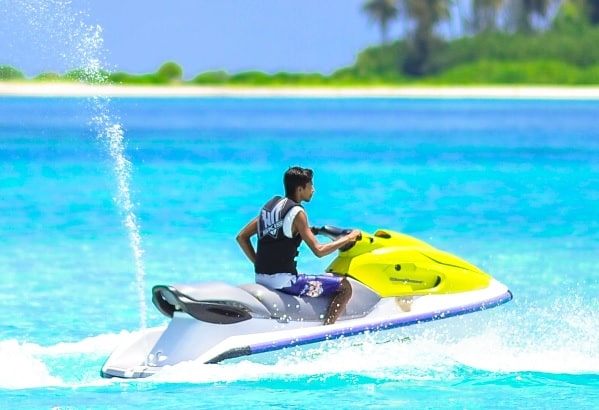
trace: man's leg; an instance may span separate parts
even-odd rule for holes
[[[350,299],[352,295],[352,289],[350,283],[345,277],[340,283],[338,291],[332,300],[329,306],[325,320],[323,325],[329,325],[335,323],[336,321],[341,315],[345,310],[346,306]]]

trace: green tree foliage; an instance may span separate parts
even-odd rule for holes
[[[52,82],[58,81],[62,80],[60,74],[53,72],[47,72],[37,75],[34,79],[34,80],[42,82]]]
[[[98,70],[80,69],[76,69],[67,72],[63,78],[68,81],[75,81],[87,84],[104,84],[109,78],[109,73],[104,70],[96,71]]]
[[[5,66],[0,66],[0,79],[1,81],[12,80],[21,80],[25,78],[24,74],[20,71],[10,66],[3,65]]]
[[[428,78],[460,67],[462,74],[468,65],[478,65],[482,60],[487,64],[495,63],[511,72],[510,62],[520,66],[526,66],[528,73],[536,72],[541,82],[553,81],[559,82],[562,77],[567,82],[587,82],[586,71],[598,64],[597,31],[585,29],[589,23],[580,24],[580,19],[589,16],[592,5],[599,2],[599,0],[564,0],[557,14],[555,29],[536,34],[537,29],[551,26],[547,20],[552,0],[482,0],[449,2],[442,0],[398,0],[399,10],[406,27],[411,27],[406,38],[392,43],[392,47],[374,47],[364,50],[358,57],[354,66],[345,70],[359,78],[392,78],[387,75],[395,70],[412,77]],[[479,35],[471,37],[465,36],[449,42],[440,39],[435,29],[449,18],[449,9],[461,12],[466,4],[471,6],[470,12],[464,13],[464,18],[472,19],[468,25]],[[498,26],[500,14],[507,18],[506,31],[501,31]],[[564,68],[563,75],[553,69],[560,60],[570,69]],[[569,71],[583,70],[581,75],[568,75]],[[495,75],[487,78],[493,81],[501,79]],[[528,76],[510,76],[516,79],[530,78]],[[554,62],[545,68],[544,62]],[[459,73],[451,75],[454,80]],[[393,77],[401,79],[401,74]]]
[[[560,13],[564,14],[580,23],[594,25],[599,25],[599,0],[563,0],[560,9]]]
[[[390,44],[379,47],[370,47],[359,53],[355,64],[350,68],[341,70],[345,76],[350,74],[355,77],[363,80],[372,79],[384,79],[397,78],[401,76],[401,72],[398,68],[402,66],[404,57],[407,52],[407,46],[405,42],[396,41]],[[341,76],[341,71],[336,74]]]
[[[192,81],[192,83],[197,84],[224,84],[228,82],[229,76],[227,72],[223,71],[210,71],[208,72],[202,73],[196,76]]]
[[[232,75],[229,80],[229,83],[234,84],[239,84],[262,85],[266,85],[270,83],[270,77],[267,73],[260,71],[249,71]]]
[[[470,84],[475,83],[526,84],[599,84],[599,28],[597,24],[599,13],[599,0],[559,0],[548,15],[548,0],[394,0],[390,1],[365,1],[363,9],[372,18],[370,7],[386,7],[395,16],[404,26],[405,37],[362,50],[352,66],[341,68],[329,76],[317,73],[296,73],[280,72],[273,74],[255,71],[232,74],[222,71],[213,71],[200,74],[188,83],[199,85],[266,85],[273,86],[330,85],[432,83]],[[118,84],[144,85],[185,83],[182,68],[174,62],[166,62],[154,73],[138,75],[121,72],[112,73],[94,72],[85,69],[71,70],[61,77],[53,73],[42,74],[34,79],[39,81],[58,80],[102,84],[108,81]],[[460,14],[452,18],[463,18],[465,30],[462,35],[451,39],[443,38],[439,29],[456,11]],[[0,80],[23,80],[24,74],[12,67],[0,65]],[[507,16],[511,18],[511,24],[525,16],[531,27],[519,31],[505,23]]]
[[[116,72],[109,75],[109,81],[115,84],[143,85],[156,85],[163,84],[164,80],[160,79],[157,75],[152,73],[150,74],[135,75],[124,72]]]
[[[442,70],[446,70],[457,65],[482,60],[511,61],[523,61],[544,60],[563,61],[576,66],[587,67],[599,63],[599,48],[592,46],[599,41],[599,30],[587,29],[583,35],[552,32],[548,32],[533,36],[518,34],[496,33],[486,33],[475,37],[463,38],[448,43],[444,49],[434,57],[436,65]]]
[[[271,84],[276,85],[294,85],[298,86],[307,85],[319,85],[326,84],[327,80],[325,76],[319,73],[315,73],[301,74],[285,72],[278,72],[271,76]]]
[[[181,82],[183,78],[183,71],[181,67],[177,63],[173,62],[165,62],[158,70],[156,75],[161,82],[168,83]]]
[[[160,67],[156,73],[152,73],[137,75],[124,72],[115,72],[108,75],[109,81],[116,84],[145,85],[160,85],[176,83],[181,83],[183,80],[183,70],[179,65],[173,62],[166,62]]]
[[[584,6],[585,0],[565,0],[562,4],[553,22],[553,29],[559,32],[577,32],[581,30],[585,30],[589,23]]]
[[[505,69],[511,72],[514,67],[526,67],[526,72],[545,72],[539,78],[545,83],[573,83],[577,82],[586,84],[599,83],[599,77],[589,77],[592,70],[599,65],[599,47],[594,46],[599,43],[599,28],[587,27],[584,31],[564,32],[550,31],[532,36],[518,33],[488,32],[472,37],[464,37],[444,44],[430,59],[430,64],[436,68],[435,73],[420,76],[420,78],[433,78],[437,76],[445,81],[451,79],[457,81],[460,75],[465,76],[457,83],[469,83],[473,79],[487,79],[492,82],[505,80],[494,74],[484,77],[478,75],[466,76],[470,66],[475,70],[495,64],[498,70]],[[358,78],[371,78],[377,74],[383,78],[408,57],[408,47],[405,41],[399,41],[391,44],[388,48],[375,47],[364,50],[358,57],[351,71]],[[569,67],[562,72],[553,69],[558,61]],[[531,74],[522,77],[511,76],[516,79],[532,78]],[[394,78],[401,81],[402,77],[399,73]],[[577,71],[577,75],[568,74],[573,70]],[[545,61],[552,64],[546,68]],[[460,68],[449,76],[446,74]]]
[[[495,84],[513,85],[518,84],[546,85],[550,84],[569,85],[589,85],[596,84],[596,75],[599,71],[599,65],[585,69],[560,61],[539,60],[533,61],[503,61],[481,60],[476,62],[457,66],[437,76],[424,80],[425,82],[435,84],[460,84],[464,85]]]

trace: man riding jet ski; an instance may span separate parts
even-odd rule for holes
[[[170,320],[167,328],[159,327],[146,330],[115,350],[105,363],[101,372],[104,377],[138,378],[153,375],[165,367],[188,361],[203,363],[215,363],[228,359],[375,331],[382,331],[484,310],[508,302],[513,297],[508,288],[475,266],[453,255],[435,248],[413,237],[389,230],[381,230],[371,234],[364,232],[351,248],[341,251],[325,271],[345,278],[354,290],[345,310],[334,324],[322,326],[332,297],[298,297],[254,283],[236,286],[221,282],[211,282],[182,285],[156,285],[152,291],[154,306]],[[347,235],[347,230],[326,226],[314,230],[335,239]]]
[[[472,264],[410,236],[382,228],[373,234],[327,226],[310,229],[300,201],[309,201],[313,193],[311,171],[289,169],[300,174],[289,178],[298,180],[290,198],[275,197],[265,205],[258,217],[251,220],[238,235],[238,241],[249,258],[255,265],[257,283],[235,286],[222,282],[209,282],[189,285],[153,286],[152,302],[170,321],[167,326],[148,329],[116,349],[100,370],[103,377],[137,378],[150,376],[165,368],[182,362],[215,363],[229,359],[375,331],[381,331],[474,312],[500,305],[513,299],[508,288]],[[310,276],[298,274],[295,264],[298,246],[302,238],[317,256],[324,256],[339,249],[339,253],[322,275]],[[315,238],[317,234],[328,236],[333,242],[321,245]],[[254,250],[249,238],[258,233],[258,250]],[[309,181],[302,184],[301,179],[307,177]]]
[[[352,294],[352,289],[349,281],[341,276],[327,275],[314,275],[298,274],[295,258],[298,254],[298,248],[303,240],[317,257],[323,257],[345,246],[351,246],[360,234],[360,230],[352,230],[330,242],[325,244],[319,243],[309,225],[305,209],[301,205],[302,201],[310,202],[314,192],[312,170],[299,167],[290,167],[284,175],[285,197],[276,196],[264,205],[259,215],[251,220],[237,236],[237,240],[246,255],[254,265],[256,276],[256,283],[296,296],[316,297],[333,295],[324,320],[324,324],[333,324],[344,310]],[[257,251],[255,251],[250,239],[254,235],[258,236]]]

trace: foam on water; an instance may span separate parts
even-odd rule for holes
[[[90,337],[74,343],[60,343],[49,346],[43,346],[33,343],[22,343],[15,340],[0,341],[0,362],[4,363],[0,370],[0,388],[13,389],[20,389],[42,387],[73,387],[101,383],[106,385],[105,381],[97,380],[99,373],[99,368],[85,369],[86,363],[92,364],[98,358],[102,360],[106,357],[120,344],[126,341],[132,334],[124,331],[119,334],[108,334]],[[55,374],[61,372],[50,362],[59,364],[61,368],[67,368],[73,374]],[[70,357],[77,357],[76,363],[72,363]],[[85,378],[86,374],[95,375],[90,378]],[[74,378],[76,382],[68,381]]]
[[[568,375],[595,374],[599,372],[599,332],[597,324],[596,307],[583,300],[570,300],[563,298],[545,307],[531,306],[510,310],[500,307],[490,311],[386,332],[375,333],[255,356],[242,358],[238,361],[218,364],[204,364],[191,361],[168,367],[152,378],[136,380],[130,383],[192,383],[196,384],[246,382],[265,380],[284,381],[300,379],[308,381],[353,377],[392,381],[448,381],[459,383],[471,379],[472,373],[482,373],[493,379],[533,372]],[[75,387],[104,385],[112,383],[123,383],[121,379],[100,380],[99,369],[106,358],[117,346],[141,331],[99,335],[73,343],[60,343],[50,346],[43,346],[11,340],[0,342],[0,388],[15,389],[50,386]],[[539,337],[538,332],[544,333],[546,337]]]
[[[599,372],[599,355],[597,318],[583,301],[578,301],[561,310],[564,301],[560,300],[544,308],[531,307],[529,312],[523,314],[517,310],[501,311],[502,307],[488,312],[435,322],[412,327],[323,343],[314,347],[305,346],[274,354],[276,360],[260,362],[260,357],[242,359],[239,363],[212,365],[188,362],[171,367],[151,379],[155,381],[204,383],[299,378],[308,380],[354,374],[373,379],[394,381],[411,380],[465,381],[471,378],[472,372],[483,372],[500,377],[506,374],[534,372],[568,374],[593,374]],[[539,330],[555,329],[544,338],[537,336]],[[550,327],[553,322],[564,323],[560,328]]]
[[[15,340],[9,340],[0,342],[0,362],[4,363],[0,369],[0,388],[11,389],[17,389],[63,385],[60,379],[50,375],[50,371],[44,363],[30,352],[28,346],[20,344]]]

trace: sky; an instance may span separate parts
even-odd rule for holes
[[[361,9],[366,0],[0,0],[0,65],[10,65],[31,76],[50,71],[63,73],[97,56],[103,69],[140,74],[154,72],[166,61],[175,61],[184,69],[184,78],[192,78],[199,73],[212,70],[225,70],[231,73],[254,70],[269,72],[318,72],[329,74],[338,69],[353,64],[358,53],[366,47],[379,44],[380,30]]]

